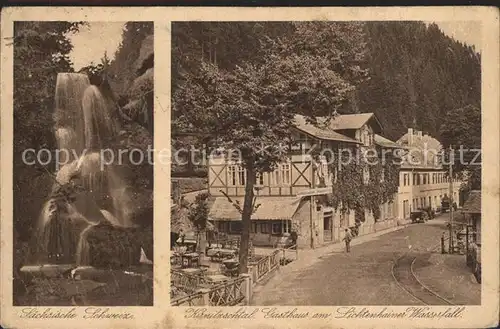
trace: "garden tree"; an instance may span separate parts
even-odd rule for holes
[[[222,149],[228,159],[237,161],[246,170],[245,185],[245,194],[242,211],[242,232],[239,257],[240,271],[245,274],[248,270],[247,266],[251,216],[254,206],[254,188],[257,174],[274,170],[277,163],[283,160],[290,142],[294,115],[298,113],[306,114],[311,122],[315,123],[315,116],[333,116],[336,110],[342,106],[354,88],[353,83],[362,79],[365,73],[360,67],[363,45],[362,25],[355,23],[308,22],[291,24],[294,32],[282,38],[263,38],[261,52],[263,57],[257,61],[244,61],[232,69],[224,69],[202,60],[197,74],[184,73],[182,84],[173,89],[174,125],[209,136],[211,144]],[[333,41],[326,45],[325,40]]]
[[[448,112],[441,126],[440,131],[443,147],[446,151],[450,147],[455,150],[454,155],[454,159],[452,159],[454,173],[461,177],[467,173],[469,179],[465,182],[464,190],[481,189],[481,157],[480,153],[481,147],[481,111],[479,107],[472,105],[468,105]],[[461,148],[463,149],[462,154],[462,160],[460,153]],[[449,157],[445,158],[449,161]]]
[[[188,217],[193,224],[196,230],[198,235],[197,239],[199,248],[204,251],[206,238],[206,233],[208,218],[209,208],[208,210],[207,200],[209,196],[208,193],[201,193],[196,196],[194,203],[189,210]]]
[[[73,72],[72,65],[68,55],[73,48],[67,34],[77,32],[83,23],[75,22],[53,21],[55,22],[15,22],[13,42],[14,50],[14,89],[13,99],[14,107],[13,111],[14,129],[13,144],[14,152],[13,157],[14,229],[17,237],[14,241],[14,249],[18,252],[22,245],[32,234],[33,229],[44,199],[49,194],[53,183],[47,171],[53,171],[53,160],[46,167],[39,164],[29,165],[23,161],[22,155],[25,150],[31,148],[38,150],[43,148],[51,150],[55,148],[55,141],[52,129],[53,123],[52,119],[56,81],[58,72]],[[23,257],[14,257],[18,261],[22,261]]]

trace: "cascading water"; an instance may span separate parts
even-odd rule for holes
[[[75,263],[79,265],[88,265],[90,260],[88,235],[97,224],[107,222],[114,226],[127,227],[131,225],[131,198],[125,184],[118,171],[116,166],[107,162],[103,163],[103,150],[110,147],[110,142],[117,136],[119,129],[117,122],[112,116],[112,110],[107,99],[102,95],[98,87],[91,85],[86,75],[73,73],[59,73],[57,79],[55,100],[56,106],[54,115],[55,123],[55,135],[59,151],[60,156],[53,193],[58,194],[57,200],[54,196],[45,204],[40,216],[38,229],[41,249],[44,253],[42,259],[56,262]],[[82,190],[73,196],[67,196],[65,186],[82,186]]]

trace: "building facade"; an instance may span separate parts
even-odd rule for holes
[[[380,136],[382,128],[374,114],[369,113],[340,115],[326,124],[313,125],[300,115],[295,116],[293,135],[294,142],[290,147],[285,161],[279,164],[274,171],[258,175],[255,182],[256,208],[251,218],[251,238],[254,246],[275,246],[283,235],[293,231],[297,232],[299,248],[316,247],[325,244],[339,241],[343,238],[345,228],[355,226],[355,216],[353,211],[343,214],[329,206],[328,198],[335,186],[336,173],[328,163],[325,156],[314,156],[309,152],[313,149],[321,154],[324,149],[332,150],[349,149],[355,152],[361,148],[399,148],[399,145]],[[241,213],[232,203],[243,205],[243,198],[245,194],[246,171],[239,163],[228,158],[226,153],[222,152],[209,158],[208,190],[211,197],[209,219],[219,231],[231,235],[240,235],[242,230]],[[378,224],[369,210],[364,213],[364,221],[359,228],[360,234],[366,234],[381,229],[396,225],[397,212],[395,202],[381,205],[381,215]]]
[[[440,160],[441,144],[434,138],[421,132],[409,128],[407,133],[400,138],[397,143],[405,147],[408,151],[401,165],[400,172],[400,181],[397,200],[398,208],[398,217],[404,219],[410,218],[410,213],[416,209],[429,207],[437,211],[441,206],[441,201],[445,198],[450,198],[450,180],[448,174],[447,168],[442,165]],[[458,179],[453,179],[453,185],[452,202],[456,202],[459,206],[459,195],[461,183]]]

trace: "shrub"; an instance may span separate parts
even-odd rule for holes
[[[117,227],[107,224],[100,224],[92,229],[87,236],[89,247],[90,265],[99,268],[123,268],[138,265],[140,257],[140,248],[143,247],[149,258],[152,258],[152,228],[125,228]]]

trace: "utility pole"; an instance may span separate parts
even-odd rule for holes
[[[453,150],[450,144],[449,151],[450,152],[449,159],[449,203],[450,214],[449,221],[449,254],[453,253],[454,249],[453,227],[453,217],[454,213],[453,202],[453,175],[452,158],[452,154]]]

